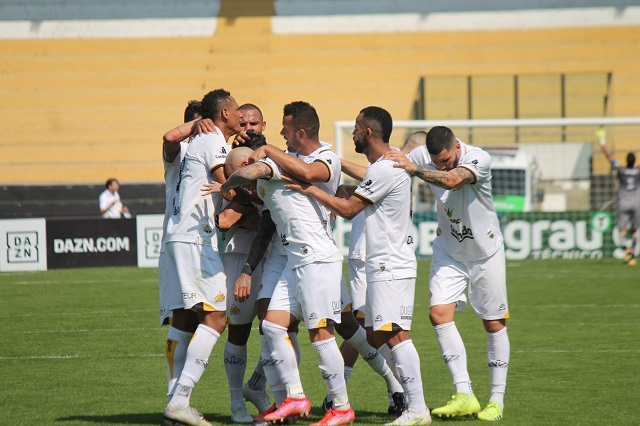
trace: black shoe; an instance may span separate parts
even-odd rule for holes
[[[388,410],[388,414],[398,417],[403,413],[406,407],[405,395],[401,392],[396,392],[392,394],[393,404],[389,406]]]

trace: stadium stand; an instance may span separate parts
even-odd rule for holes
[[[117,176],[126,189],[135,184],[160,184],[163,175],[160,159],[160,135],[179,122],[185,103],[219,86],[230,90],[238,101],[260,104],[268,123],[266,137],[279,145],[281,107],[289,101],[303,99],[315,105],[322,120],[321,139],[331,141],[333,121],[353,119],[361,107],[372,104],[385,106],[396,119],[410,119],[417,86],[422,76],[492,76],[498,79],[516,75],[558,75],[564,73],[612,73],[609,116],[640,116],[640,21],[633,1],[528,1],[526,10],[508,1],[490,0],[479,5],[471,1],[429,2],[398,0],[391,11],[384,1],[189,0],[182,2],[142,0],[108,2],[69,0],[11,0],[0,4],[0,130],[0,183],[9,187],[40,185],[100,186],[106,176]],[[636,140],[614,140],[616,151],[636,149]],[[462,103],[467,94],[451,90],[450,103]],[[604,174],[608,165],[600,157],[594,158],[594,168]],[[480,110],[496,108],[495,113],[502,116],[499,106],[486,101]],[[542,99],[535,110],[551,111]],[[392,143],[399,145],[403,135],[398,133]],[[491,84],[485,90],[495,97]]]

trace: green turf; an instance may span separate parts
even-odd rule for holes
[[[0,402],[2,425],[161,424],[166,376],[163,352],[167,329],[158,326],[157,273],[156,269],[118,268],[98,268],[27,273],[0,273],[0,317],[4,323],[0,348]],[[532,261],[508,262],[507,272],[511,316],[508,326],[512,350],[503,424],[636,424],[640,386],[640,269],[611,260]],[[431,406],[443,405],[453,393],[453,387],[428,321],[427,287],[428,261],[420,262],[412,335],[420,355],[426,402]],[[358,424],[381,424],[388,420],[385,384],[362,361],[358,361],[348,387]],[[207,371],[194,391],[193,404],[216,423],[229,424],[229,399],[222,359],[223,341],[215,347]],[[480,322],[469,309],[457,314],[456,321],[465,341],[475,393],[484,406],[489,394],[485,354],[486,337]],[[316,356],[301,333],[303,355],[302,376],[304,387],[314,406],[311,419],[318,420],[325,389],[318,372]],[[250,365],[258,359],[258,340],[254,335],[250,340]]]

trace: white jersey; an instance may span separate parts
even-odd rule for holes
[[[365,221],[366,265],[367,282],[396,280],[416,277],[417,262],[414,251],[412,215],[411,206],[411,178],[403,169],[392,167],[396,162],[385,160],[382,157],[368,167],[364,178],[353,194],[365,201],[368,206],[364,209]]]
[[[121,218],[121,211],[123,206],[120,201],[120,197],[118,192],[111,193],[107,188],[99,195],[99,203],[100,211],[110,206],[110,208],[102,214],[102,218],[109,219],[117,219]],[[112,204],[115,200],[116,202]]]
[[[271,167],[273,176],[269,179],[257,179],[257,195],[263,200],[266,209],[270,211],[272,219],[276,226],[277,239],[287,252],[287,268],[292,269],[315,262],[333,262],[343,260],[340,252],[330,236],[323,222],[323,212],[317,202],[299,192],[285,188],[286,182],[282,180],[281,169],[274,161],[268,158],[260,160]]]
[[[330,176],[326,182],[316,182],[312,184],[325,192],[334,197],[340,183],[341,173],[341,160],[335,153],[331,151],[332,146],[324,142],[320,141],[321,147],[316,150],[307,156],[298,155],[298,158],[307,163],[317,162],[321,162],[328,168]],[[320,206],[323,212],[323,221],[332,237],[331,218],[331,211],[323,206]]]
[[[503,245],[503,241],[498,218],[493,205],[491,189],[491,159],[488,153],[480,148],[471,146],[460,142],[460,156],[458,166],[470,170],[477,180],[472,184],[465,185],[455,190],[447,190],[434,185],[430,185],[437,202],[437,215],[440,234],[435,241],[453,258],[459,261],[476,261],[490,257]],[[410,152],[407,156],[412,162],[431,170],[438,170],[432,163],[426,146],[420,146]]]
[[[348,259],[354,259],[365,260],[366,258],[365,226],[365,217],[364,212],[360,212],[352,219],[351,224],[352,224],[350,234],[349,250]]]
[[[167,233],[167,225],[175,207],[177,192],[177,188],[180,183],[180,173],[184,163],[184,159],[188,145],[188,142],[180,142],[180,151],[173,161],[169,162],[164,159],[164,151],[163,154],[163,159],[165,183],[165,208],[163,220],[163,228],[162,246],[161,251],[164,251],[164,247],[165,237]]]
[[[167,229],[166,242],[172,241],[201,244],[210,244],[217,248],[217,229],[214,223],[214,217],[220,210],[222,196],[215,194],[204,197],[200,194],[203,184],[213,181],[213,171],[217,168],[224,165],[227,153],[226,142],[220,129],[216,128],[217,134],[209,133],[195,136],[190,142],[185,155],[184,162],[180,176],[180,181],[176,188],[177,195],[171,218],[168,222]]]

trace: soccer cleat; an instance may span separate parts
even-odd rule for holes
[[[632,250],[633,249],[627,248],[625,251],[625,255],[623,261],[624,263],[628,263],[633,259]]]
[[[304,417],[308,416],[311,408],[311,404],[307,398],[291,398],[287,397],[277,409],[263,417],[263,420],[270,422],[277,421],[283,421],[287,418],[294,416]]]
[[[393,415],[397,417],[401,415],[405,409],[406,405],[405,394],[401,392],[396,392],[392,394],[391,400],[392,402],[388,408],[388,414]]]
[[[444,406],[436,408],[431,411],[432,415],[444,418],[454,417],[471,416],[479,412],[481,408],[477,399],[474,395],[469,395],[459,392],[452,396],[452,399]]]
[[[632,266],[636,265],[636,261],[635,258],[631,258],[627,263],[628,265]]]
[[[429,425],[433,422],[427,408],[427,413],[421,414],[415,413],[407,409],[406,409],[401,416],[396,419],[392,422],[384,424],[387,426],[394,426],[398,425],[413,426]]]
[[[497,421],[501,419],[503,414],[503,410],[498,403],[494,402],[489,402],[487,406],[478,414],[478,419],[486,421]]]
[[[351,408],[344,410],[330,409],[320,421],[318,422],[311,423],[310,426],[333,425],[342,425],[354,423],[353,422],[355,418],[355,411]]]
[[[231,418],[232,422],[237,423],[253,423],[253,417],[249,414],[246,406],[243,404],[232,409],[232,413]]]
[[[163,413],[164,417],[163,425],[168,426],[180,425],[201,426],[212,426],[212,424],[200,413],[193,407],[189,407],[182,409],[177,409],[167,405]]]
[[[329,411],[333,408],[333,401],[329,399],[329,395],[327,395],[324,399],[322,403],[322,407],[325,413]]]
[[[266,389],[261,390],[257,390],[251,389],[247,382],[242,386],[243,398],[247,401],[251,402],[258,410],[258,412],[262,413],[268,409],[271,405],[270,398],[268,393]]]

